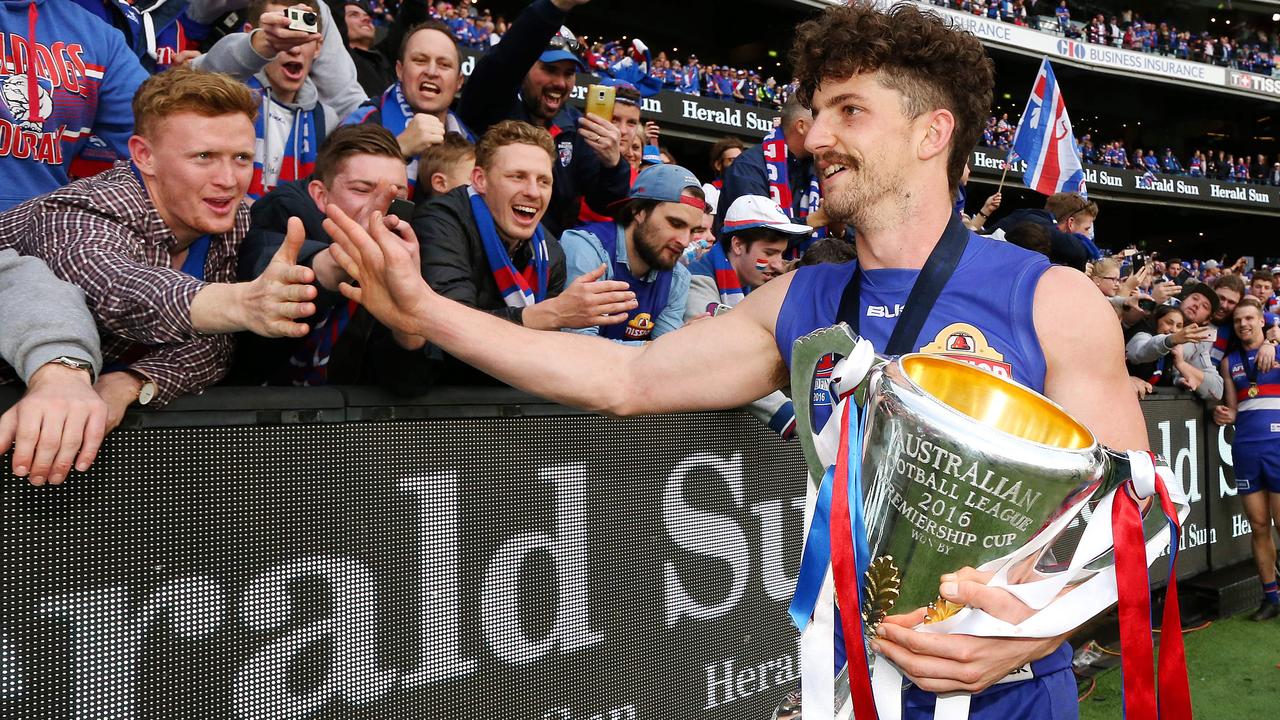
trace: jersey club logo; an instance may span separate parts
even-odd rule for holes
[[[953,359],[966,362],[1003,378],[1012,379],[1012,369],[1010,364],[1004,361],[1004,356],[987,342],[984,334],[974,326],[964,323],[954,323],[945,327],[936,335],[934,340],[920,349],[922,353],[937,354]]]
[[[628,322],[624,333],[627,339],[632,340],[644,340],[648,338],[652,332],[654,324],[649,313],[639,313]]]

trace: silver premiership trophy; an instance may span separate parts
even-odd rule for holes
[[[937,597],[940,575],[1008,557],[1046,529],[1055,518],[1088,499],[1095,503],[1131,474],[1128,457],[1102,447],[1085,427],[1048,398],[971,364],[939,355],[909,354],[890,360],[878,357],[851,400],[866,408],[861,460],[863,507],[871,560],[864,582],[864,601],[861,610],[868,639],[884,616],[928,608],[926,623],[943,622],[963,609]],[[832,458],[823,456],[824,443],[817,440],[812,415],[815,398],[830,401],[833,415],[839,399],[835,388],[820,387],[837,359],[850,357],[858,340],[844,323],[806,335],[795,342],[792,361],[792,398],[796,409],[797,430],[814,485],[820,482]],[[1065,571],[1072,586],[1088,579],[1114,561],[1109,547],[1094,557],[1074,558],[1085,523],[1083,519],[1057,530],[1043,548],[1019,562],[1009,574],[1009,584],[1037,581]],[[1148,539],[1166,527],[1160,512],[1147,513],[1143,531]],[[837,710],[848,697],[847,668],[837,679]],[[831,438],[825,441],[825,455],[831,455]]]

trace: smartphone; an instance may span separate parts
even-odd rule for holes
[[[612,121],[617,89],[611,86],[592,84],[587,87],[586,112],[596,115],[607,121]]]
[[[406,222],[412,221],[416,206],[413,202],[404,199],[394,198],[386,214],[390,216],[394,216]]]
[[[1132,268],[1134,273],[1138,272],[1144,265],[1146,259],[1144,255],[1139,253],[1132,256]]]

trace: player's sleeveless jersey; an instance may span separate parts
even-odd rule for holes
[[[968,362],[1039,392],[1043,391],[1045,360],[1033,325],[1032,302],[1037,282],[1050,265],[1046,257],[1009,244],[971,233],[965,252],[925,323],[912,349]],[[854,276],[856,262],[837,265],[825,264],[800,268],[794,275],[778,317],[775,333],[779,351],[790,369],[792,345],[798,337],[834,324],[845,287]],[[883,353],[919,270],[879,269],[864,272],[860,296],[860,334],[872,342],[877,351]],[[814,385],[814,425],[819,428],[830,412],[831,400],[825,386],[830,374],[820,369]]]
[[[1236,350],[1227,354],[1232,381],[1237,393],[1238,411],[1235,427],[1235,442],[1249,442],[1280,443],[1280,366],[1265,373],[1256,373],[1257,391],[1255,398],[1248,395],[1252,384],[1241,361],[1240,351]],[[1256,350],[1249,350],[1245,356],[1251,368],[1256,368]]]

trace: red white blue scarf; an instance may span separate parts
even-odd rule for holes
[[[807,188],[801,198],[797,208],[792,195],[788,165],[788,151],[782,128],[775,128],[764,138],[762,146],[769,182],[771,197],[792,220],[802,219],[817,209],[821,198],[820,187],[816,173],[811,171]]]
[[[382,126],[397,137],[404,131],[409,121],[416,114],[404,96],[401,82],[395,82],[383,93],[377,104]],[[445,124],[446,132],[457,132],[474,144],[478,140],[452,111],[448,111]],[[419,157],[414,155],[409,161],[407,166],[409,193],[409,197],[413,198],[418,175]]]
[[[782,128],[777,126],[763,140],[762,147],[769,183],[771,198],[780,206],[790,219],[801,222],[811,213],[816,211],[821,200],[820,187],[816,173],[811,170],[806,190],[797,203],[792,196],[788,164],[788,152]],[[826,228],[817,228],[811,235],[798,241],[787,252],[787,259],[797,258],[818,238],[825,237],[827,233]]]
[[[490,211],[481,196],[468,187],[469,199],[473,214],[495,282],[507,306],[525,308],[545,299],[549,282],[549,255],[541,225],[537,228],[531,241],[533,253],[532,259],[523,272],[517,271],[512,262],[506,245],[499,236]]]
[[[293,122],[288,134],[290,139],[285,147],[276,184],[308,177],[313,172],[319,145],[323,139],[316,123],[316,112],[323,113],[323,108],[318,104],[311,110],[293,110]],[[270,122],[269,117],[271,94],[256,78],[251,77],[247,82],[248,86],[257,93],[261,100],[261,107],[255,122],[255,132],[257,143],[251,183],[246,194],[256,200],[276,186],[264,186],[263,162],[270,152],[266,145],[268,137],[266,123]]]
[[[719,291],[721,304],[732,307],[742,300],[747,291],[741,284],[736,271],[731,265],[721,243],[716,243],[709,251],[717,287]]]

